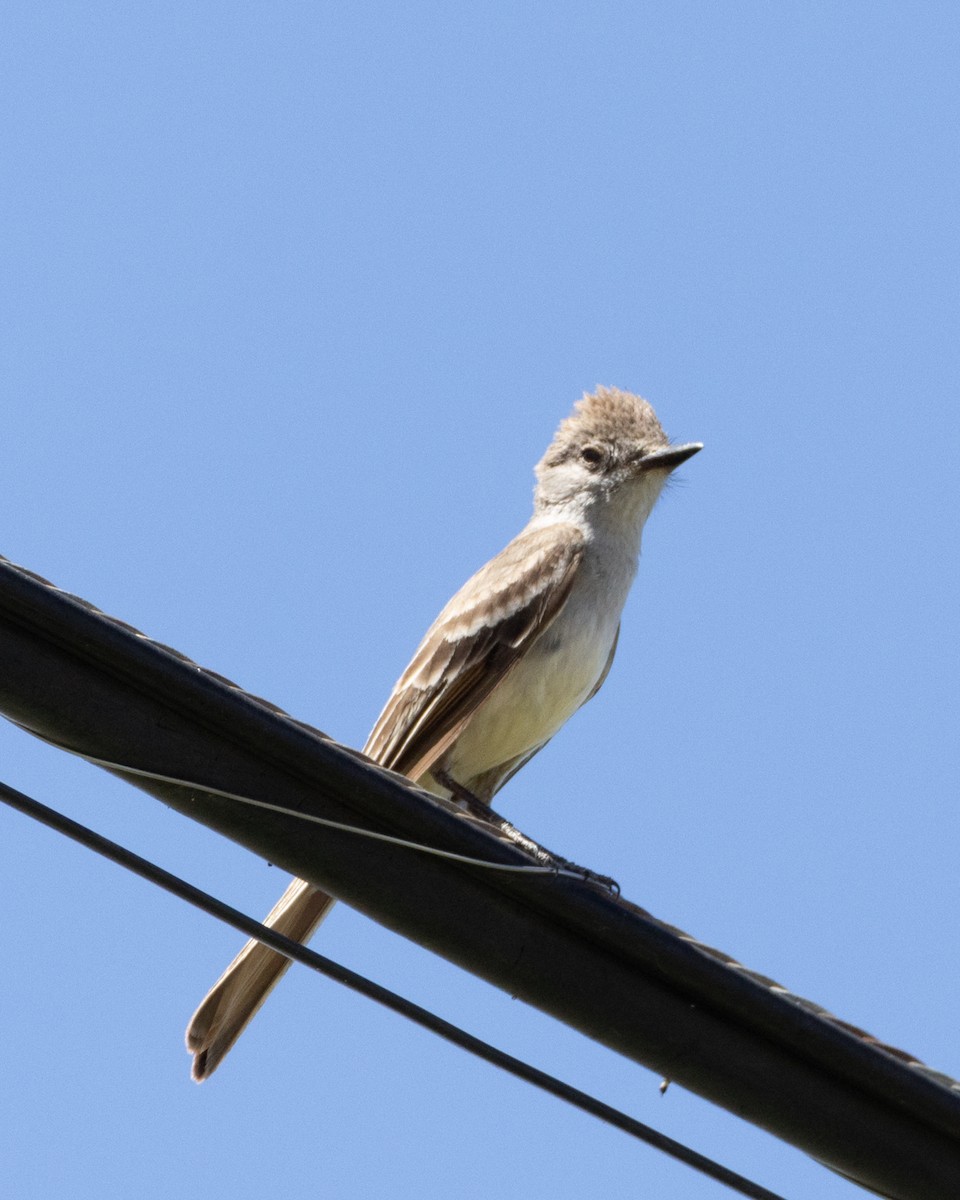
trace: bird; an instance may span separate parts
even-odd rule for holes
[[[599,387],[576,402],[535,469],[534,511],[525,528],[454,595],[428,630],[392,691],[363,748],[369,758],[439,797],[470,800],[471,806],[489,806],[494,796],[604,684],[616,651],[622,613],[638,564],[643,528],[671,472],[703,448],[701,443],[671,445],[651,405],[639,396],[613,387]],[[193,1056],[192,1077],[200,1083],[214,1072],[290,965],[289,960],[254,940],[247,943],[207,994],[189,1023],[185,1044]],[[301,942],[307,942],[336,901],[310,882],[294,879],[264,921],[270,928]]]

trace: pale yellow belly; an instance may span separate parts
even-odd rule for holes
[[[616,632],[616,623],[602,623],[589,617],[584,621],[557,621],[509,673],[479,709],[446,758],[445,768],[456,780],[466,780],[526,754],[550,739],[589,696],[605,668]]]

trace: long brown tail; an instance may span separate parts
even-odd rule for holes
[[[204,999],[190,1021],[186,1035],[186,1047],[194,1056],[192,1076],[199,1083],[212,1074],[291,964],[289,960],[252,939],[242,949]],[[277,931],[300,942],[306,942],[335,903],[334,898],[302,880],[295,879],[263,922]]]

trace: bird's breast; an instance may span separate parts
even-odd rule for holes
[[[611,589],[607,579],[594,579],[588,575],[575,586],[559,614],[477,710],[448,756],[447,768],[455,778],[469,778],[533,750],[551,738],[590,695],[608,664],[630,578],[619,589]]]

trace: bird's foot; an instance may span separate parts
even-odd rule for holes
[[[590,869],[561,858],[557,857],[554,862],[558,869],[566,874],[571,874],[579,876],[585,882],[596,885],[608,891],[615,896],[620,896],[621,892],[619,883],[611,877],[600,874]]]
[[[549,851],[523,833],[504,818],[500,816],[445,771],[434,769],[433,776],[471,816],[496,829],[499,834],[534,857],[540,865],[565,874],[576,875],[584,881],[601,887],[616,896],[620,896],[620,887],[616,880],[583,867]]]

